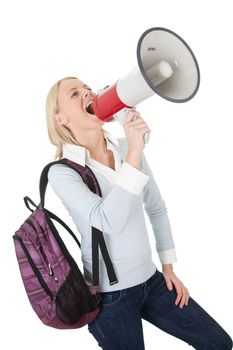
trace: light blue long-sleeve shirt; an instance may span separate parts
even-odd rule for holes
[[[148,233],[144,213],[144,208],[151,223],[156,243],[156,248],[161,264],[167,264],[177,261],[176,253],[166,207],[143,151],[141,161],[141,170],[137,169],[125,161],[127,153],[127,138],[117,138],[109,132],[103,129],[107,147],[113,152],[115,163],[115,171],[91,158],[88,150],[80,145],[63,144],[63,157],[85,166],[86,163],[95,174],[101,189],[102,197],[91,192],[78,173],[64,165],[56,164],[51,167],[48,174],[49,183],[70,214],[81,236],[81,254],[83,265],[84,277],[88,285],[92,285],[91,225],[103,232],[108,251],[116,273],[118,283],[110,286],[106,269],[101,254],[99,258],[100,292],[106,292],[130,287],[144,282],[155,272],[156,267],[152,259]]]

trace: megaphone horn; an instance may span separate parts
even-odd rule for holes
[[[135,108],[135,106],[144,100],[155,94],[155,93],[169,101],[179,103],[188,101],[194,97],[200,85],[200,73],[197,61],[192,51],[188,45],[179,35],[168,29],[160,27],[155,27],[147,30],[142,34],[138,42],[137,49],[137,58],[138,64],[128,73],[111,86],[108,86],[95,97],[92,104],[92,111],[97,117],[106,122],[117,120],[122,124],[129,109]],[[149,133],[145,133],[144,138],[146,144],[149,140]]]

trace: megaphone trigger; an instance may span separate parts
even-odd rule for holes
[[[144,135],[144,142],[146,145],[149,141],[150,137],[150,132],[146,132]]]
[[[130,110],[136,111],[136,108],[134,107],[132,108],[124,108],[116,113],[115,115],[114,113],[114,119],[118,121],[122,126],[125,121],[126,117],[127,116],[129,111],[132,111]]]

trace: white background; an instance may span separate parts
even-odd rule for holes
[[[201,86],[195,98],[184,104],[171,103],[156,95],[141,103],[137,108],[152,130],[150,141],[144,150],[166,204],[175,242],[178,260],[174,265],[174,271],[189,289],[190,295],[214,317],[231,336],[233,336],[232,265],[233,204],[232,129],[232,76],[232,22],[231,1],[138,1],[53,1],[10,1],[1,2],[0,11],[1,58],[0,70],[1,100],[1,222],[2,226],[0,251],[1,261],[1,341],[6,349],[50,349],[99,349],[98,345],[86,327],[78,330],[61,331],[44,326],[33,311],[26,295],[17,265],[12,236],[30,214],[23,201],[23,197],[27,195],[39,204],[39,177],[43,167],[54,158],[55,148],[48,140],[45,117],[45,98],[50,87],[59,79],[69,75],[75,75],[91,86],[94,91],[107,85],[112,84],[136,65],[136,47],[139,38],[144,31],[152,27],[161,26],[175,31],[190,45],[198,60],[201,73]],[[158,349],[188,349],[189,345],[143,321],[145,346],[147,350]],[[54,212],[75,230],[73,222],[49,186],[45,206]],[[119,136],[125,136],[121,124],[116,123],[105,123],[104,128]],[[153,233],[147,220],[154,260],[158,268],[161,268],[155,248]],[[73,245],[73,254],[79,262],[79,251]]]

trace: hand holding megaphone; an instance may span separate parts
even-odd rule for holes
[[[136,111],[136,107],[132,107],[134,108],[124,108],[118,112],[118,113],[114,115],[114,119],[118,121],[123,127],[126,120],[128,120],[127,117],[130,114],[134,119],[139,118],[141,118],[141,119],[147,128],[145,132],[143,136],[144,144],[148,143],[150,136],[150,130],[147,130],[148,129],[149,129],[146,123],[144,122],[139,113],[139,112]],[[133,112],[137,112],[135,113],[133,115]],[[130,113],[131,111],[132,113],[132,114]]]
[[[127,140],[128,146],[128,151],[137,151],[141,152],[144,149],[145,145],[145,134],[149,133],[151,131],[149,128],[147,124],[140,115],[139,112],[135,111],[135,109],[131,109],[133,110],[129,110],[126,116],[124,121],[122,122]]]

